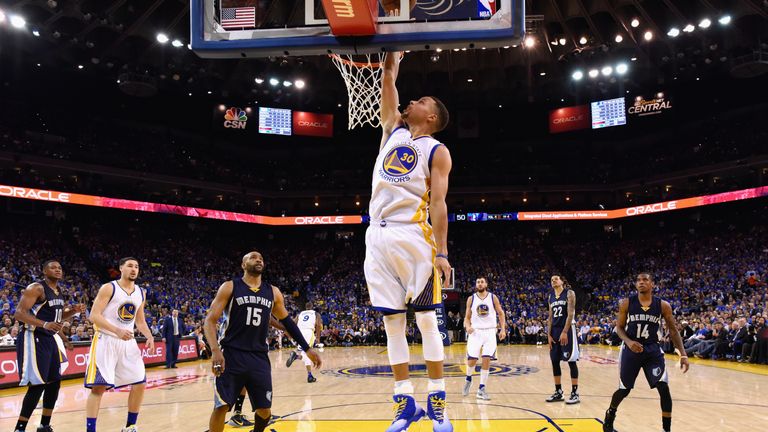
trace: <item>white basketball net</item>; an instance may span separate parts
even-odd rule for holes
[[[330,56],[345,82],[349,99],[348,112],[348,130],[367,124],[377,129],[380,125],[380,111],[382,66],[387,53],[377,53],[375,54],[358,55],[359,61],[354,61],[350,55],[334,55]]]

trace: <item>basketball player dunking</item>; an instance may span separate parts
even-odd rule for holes
[[[463,396],[468,396],[471,386],[472,378],[478,359],[482,355],[480,383],[476,398],[483,400],[491,400],[486,390],[486,385],[490,372],[490,362],[495,356],[497,347],[496,330],[500,326],[499,339],[504,340],[506,336],[506,318],[498,297],[488,291],[488,283],[485,277],[476,278],[476,292],[467,301],[464,323],[468,335],[467,348],[467,375],[463,390]]]
[[[444,351],[435,311],[442,301],[441,278],[448,279],[451,273],[447,247],[447,209],[445,201],[451,164],[450,154],[447,148],[431,136],[445,128],[448,122],[448,111],[436,97],[423,97],[410,103],[401,114],[398,109],[398,92],[395,84],[402,53],[390,53],[385,59],[382,80],[381,115],[383,137],[373,171],[371,200],[369,205],[370,225],[366,233],[365,275],[372,307],[382,313],[387,339],[387,350],[395,381],[394,391],[395,417],[387,432],[400,432],[424,416],[424,410],[417,405],[413,396],[414,388],[409,379],[409,349],[406,337],[406,311],[409,303],[414,307],[417,325],[423,339],[423,350],[428,376],[427,414],[432,421],[434,432],[448,432],[454,430],[445,413],[446,397],[443,370]]]
[[[545,402],[560,402],[565,400],[565,404],[576,404],[580,402],[578,391],[578,377],[579,373],[577,362],[579,358],[579,347],[574,322],[576,299],[574,291],[570,290],[559,275],[552,275],[551,280],[551,285],[553,289],[549,296],[548,339],[555,386],[555,392]],[[572,390],[568,400],[564,399],[561,381],[560,361],[566,361],[569,366],[572,385]]]
[[[136,423],[144,394],[146,379],[145,368],[142,354],[134,337],[134,325],[146,339],[146,349],[151,355],[154,351],[154,338],[147,324],[144,313],[145,301],[145,293],[135,282],[139,273],[139,261],[131,256],[119,260],[120,279],[101,286],[95,300],[89,317],[97,331],[92,342],[84,386],[91,389],[86,405],[86,432],[96,432],[96,423],[102,396],[106,390],[130,385],[127,422],[123,432],[137,432]]]
[[[665,320],[672,342],[679,353],[686,353],[669,303],[653,295],[654,282],[651,273],[643,272],[638,275],[636,281],[637,295],[621,300],[617,319],[616,332],[623,342],[620,351],[620,385],[613,395],[603,423],[603,432],[614,432],[613,426],[618,406],[634,386],[637,376],[642,369],[651,388],[656,388],[660,396],[663,431],[670,432],[671,424],[672,399],[669,388],[664,353],[659,344],[659,334],[662,317]],[[684,373],[689,370],[688,356],[681,355],[680,366]]]
[[[319,314],[314,310],[312,302],[307,302],[305,306],[307,308],[296,317],[297,325],[305,339],[308,343],[310,347],[314,346],[316,336],[322,332],[323,328],[322,321]],[[311,372],[312,366],[312,361],[306,356],[302,356],[302,351],[300,346],[296,351],[292,351],[285,365],[290,368],[293,362],[299,358],[302,358],[307,370],[307,383],[313,383],[317,381]]]
[[[63,326],[63,320],[69,319],[73,314],[85,312],[85,305],[79,304],[70,309],[64,309],[64,303],[58,283],[63,277],[62,265],[53,259],[42,264],[44,278],[29,285],[22,293],[14,318],[24,324],[24,330],[20,332],[16,342],[18,363],[20,370],[20,386],[29,385],[23,401],[20,414],[15,428],[15,432],[25,432],[28,422],[42,395],[43,407],[41,423],[37,432],[51,432],[50,420],[58,397],[61,380],[60,368],[61,364],[60,348],[55,338]]]
[[[204,322],[204,331],[212,350],[212,369],[215,376],[214,393],[215,406],[209,421],[209,432],[222,432],[226,415],[245,387],[255,413],[253,432],[263,432],[271,418],[272,392],[271,367],[269,362],[267,340],[271,314],[276,317],[289,334],[312,360],[316,367],[321,367],[320,357],[308,344],[286,310],[283,296],[279,290],[262,279],[264,261],[260,252],[250,252],[244,256],[241,264],[244,274],[222,284],[215,297]],[[217,341],[217,323],[223,314],[225,319],[221,339]]]

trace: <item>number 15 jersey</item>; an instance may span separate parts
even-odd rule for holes
[[[259,288],[252,288],[243,281],[242,277],[235,277],[233,281],[233,290],[228,304],[224,312],[224,322],[221,333],[220,344],[223,348],[231,348],[243,351],[268,352],[269,348],[267,340],[274,297],[272,286],[263,280]]]

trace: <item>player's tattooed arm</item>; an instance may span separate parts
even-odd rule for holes
[[[225,368],[225,362],[221,348],[218,342],[217,328],[217,324],[231,298],[233,291],[233,285],[232,281],[227,281],[220,286],[206,316],[203,327],[205,336],[211,348],[212,354],[212,372],[217,376],[221,374]]]

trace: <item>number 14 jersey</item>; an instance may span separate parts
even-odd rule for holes
[[[258,288],[252,288],[243,281],[242,277],[233,278],[233,288],[232,295],[224,313],[224,322],[221,333],[220,344],[223,348],[231,348],[244,351],[268,352],[268,334],[274,297],[272,287],[269,283],[263,281]]]

